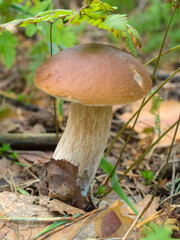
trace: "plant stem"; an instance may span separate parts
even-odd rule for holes
[[[144,98],[139,109],[139,112],[138,112],[135,120],[130,132],[126,141],[120,153],[119,157],[113,170],[106,180],[104,184],[104,186],[106,186],[109,180],[112,177],[120,162],[123,154],[128,143],[132,135],[134,128],[136,124],[141,111],[143,107],[144,101],[145,103],[145,98]]]
[[[141,155],[133,164],[129,167],[119,179],[118,182],[120,183],[125,177],[129,172],[130,171],[142,161],[147,153],[149,153],[154,146],[166,135],[169,131],[175,127],[179,120],[178,120],[172,125],[162,134],[161,135],[151,146],[150,148],[149,148],[142,154]],[[105,193],[101,198],[101,199],[108,195],[113,189],[111,189]]]
[[[59,142],[59,138],[58,125],[57,115],[56,104],[56,99],[57,98],[53,97],[53,102],[54,114],[54,118],[56,131],[57,143]],[[52,28],[53,24],[54,23],[50,22],[50,53],[51,57],[53,55],[52,50]]]
[[[180,121],[180,115],[179,118],[177,122],[176,123],[176,127],[172,141],[168,154],[165,165],[164,165],[161,175],[159,179],[158,184],[157,184],[153,194],[151,197],[151,198],[146,207],[141,214],[142,217],[143,215],[147,210],[153,201],[155,197],[157,194],[157,192],[161,183],[166,172],[166,171],[168,164],[172,151],[175,140],[179,125]]]
[[[177,10],[178,2],[177,0],[177,2],[173,12],[168,25],[163,39],[159,53],[155,67],[152,75],[152,80],[154,77],[156,72],[160,59],[162,52],[165,42],[169,29],[175,14],[176,10]]]
[[[161,56],[163,56],[169,53],[179,49],[180,47],[180,45],[176,45],[178,46],[173,47],[162,53],[161,52]],[[155,57],[149,61],[145,64],[144,65],[144,66],[148,66],[150,64],[154,62],[158,59],[159,55]]]
[[[140,109],[138,109],[132,116],[124,125],[117,134],[114,138],[111,144],[107,150],[106,151],[104,155],[105,158],[111,150],[115,143],[118,138],[129,124],[135,116],[139,113]],[[156,89],[144,103],[142,107],[144,107],[151,99],[168,81],[180,71],[180,67],[166,80]]]

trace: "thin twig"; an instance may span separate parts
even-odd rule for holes
[[[160,203],[158,207],[160,206],[170,199],[176,197],[180,195],[180,191],[176,193],[172,195],[171,195],[166,198]]]
[[[122,183],[122,187],[123,187],[127,190],[134,201],[136,204],[137,202],[137,201],[134,196],[134,195],[131,190],[126,184]]]
[[[126,233],[122,239],[122,240],[126,240],[130,233],[133,229],[135,226],[137,222],[140,218],[142,215],[142,214],[148,203],[146,204],[145,205],[139,213],[134,221]]]
[[[105,158],[109,153],[114,145],[114,144],[117,140],[118,138],[129,124],[139,112],[140,110],[139,108],[132,116],[124,125],[117,134],[115,138],[114,136],[114,138],[108,149],[106,151],[104,155]],[[157,92],[159,92],[160,89],[169,81],[180,71],[180,66],[173,74],[158,87],[154,92],[155,93],[152,93],[148,99],[144,102],[143,107],[152,99]]]
[[[39,238],[39,240],[43,240],[48,237],[57,232],[63,229],[64,228],[65,228],[77,222],[78,221],[79,221],[89,216],[90,215],[92,215],[102,209],[106,207],[106,205],[103,205],[103,206],[99,208],[92,211],[93,212],[88,212],[88,213],[80,217],[69,223],[65,223],[65,224],[56,228],[45,234],[41,237],[41,236],[35,238],[31,238],[34,240]]]
[[[129,167],[119,179],[118,182],[120,183],[126,176],[129,172],[130,171],[142,161],[143,161],[143,160],[145,156],[162,138],[171,130],[176,126],[179,120],[178,120],[173,124],[162,134],[161,135],[151,146],[150,148],[149,148],[142,154],[141,155],[133,164]],[[105,193],[103,197],[107,196],[112,190],[111,188],[110,190]]]
[[[157,194],[157,192],[162,181],[164,176],[165,175],[169,160],[171,155],[175,140],[179,125],[180,121],[180,115],[179,118],[176,124],[176,127],[172,141],[168,154],[165,165],[162,171],[160,178],[152,196],[148,204],[144,210],[142,214],[143,215],[147,210],[153,201],[155,197]]]
[[[59,138],[58,125],[57,115],[56,104],[56,99],[57,98],[53,97],[53,102],[54,114],[54,118],[56,130],[57,142],[57,143],[59,142]],[[53,55],[52,48],[52,28],[53,24],[54,23],[50,22],[50,53],[51,57]]]
[[[109,180],[110,179],[111,179],[120,162],[123,154],[127,145],[129,142],[133,133],[134,129],[135,126],[139,117],[141,111],[144,105],[145,99],[145,97],[142,102],[137,115],[132,127],[125,143],[121,151],[118,159],[114,168],[111,173],[108,177],[105,183],[104,182],[104,186],[106,186]]]
[[[57,114],[56,103],[56,99],[57,98],[53,97],[53,101],[54,113],[54,118],[56,131],[57,143],[59,142],[59,136],[58,125]]]
[[[176,45],[178,46],[173,47],[162,53],[161,52],[161,56],[163,56],[169,53],[170,52],[177,50],[180,48],[180,45]],[[143,65],[147,66],[152,63],[158,59],[159,55],[155,57],[149,61],[145,64]]]
[[[175,181],[176,169],[175,164],[173,161],[172,168],[172,177],[171,184],[172,182],[171,187],[170,195],[173,195],[175,186]],[[172,204],[172,197],[170,200],[170,204]]]
[[[160,59],[162,52],[165,42],[169,29],[175,14],[176,10],[177,10],[178,2],[178,0],[175,6],[174,10],[172,14],[168,25],[163,39],[159,53],[159,56],[158,56],[156,64],[152,75],[152,80],[154,77],[156,72]]]

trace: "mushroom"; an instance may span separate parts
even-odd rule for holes
[[[47,93],[54,96],[59,97],[71,102],[67,125],[64,133],[55,150],[53,157],[56,160],[64,159],[73,165],[78,167],[78,176],[75,181],[83,196],[86,196],[90,185],[95,175],[102,156],[104,152],[108,140],[112,115],[112,105],[123,104],[133,102],[146,96],[151,89],[152,83],[149,73],[143,65],[135,58],[130,54],[112,46],[101,44],[83,44],[62,51],[50,58],[37,69],[35,74],[34,81],[35,85]]]

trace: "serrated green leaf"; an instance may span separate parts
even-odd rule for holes
[[[128,30],[125,31],[126,35],[126,45],[128,49],[129,47],[129,49],[136,58],[137,58],[137,53],[134,46],[132,38],[129,32],[128,31]]]
[[[127,15],[125,14],[116,14],[108,16],[107,17],[104,22],[104,26],[108,27],[106,28],[109,29],[117,30],[121,31],[125,31],[127,27]]]
[[[13,36],[12,33],[8,32],[5,32],[3,36],[2,34],[0,37],[0,55],[2,56],[4,64],[9,68],[12,66],[14,59],[16,55],[16,52],[15,47],[17,46],[18,42],[16,38],[16,37]]]
[[[131,26],[128,24],[127,23],[127,28],[130,34],[133,36],[134,40],[133,42],[135,47],[137,46],[141,48],[143,44],[142,43],[141,37],[140,36],[136,29]]]

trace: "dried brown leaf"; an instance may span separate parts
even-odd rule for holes
[[[160,127],[162,131],[163,132],[169,128],[174,122],[178,120],[180,112],[180,102],[173,99],[170,99],[170,100],[162,102],[159,107]],[[152,104],[151,100],[148,104],[144,106],[139,117],[134,129],[140,134],[143,133],[146,128],[156,128],[155,123],[155,115],[153,115],[150,111]],[[127,112],[121,115],[121,119],[126,122],[127,121],[128,121],[131,116],[137,111],[140,106],[142,102],[142,100],[136,102],[131,104],[131,113]],[[170,145],[171,144],[174,133],[174,129],[172,129],[158,144],[159,147],[166,147]],[[180,141],[180,129],[179,127],[176,137],[176,141]],[[155,133],[155,137],[154,142],[158,137],[158,136],[156,132]],[[134,121],[130,121],[132,122],[128,126],[132,127]]]
[[[74,215],[79,213],[83,214],[85,213],[82,209],[76,208],[59,200],[55,199],[54,199],[50,201],[49,201],[47,205],[47,206],[51,213],[52,212],[58,212],[63,215],[65,214]]]
[[[125,209],[123,209],[123,203],[118,200],[105,211],[96,218],[94,222],[94,226],[96,233],[97,236],[100,237],[123,237],[126,232],[132,223],[133,222],[133,218],[127,215],[125,215],[129,212]]]
[[[10,192],[1,192],[0,195],[0,216],[3,217],[17,217],[21,218],[26,217],[44,217],[48,218],[51,217],[55,217],[55,215],[54,214],[49,212],[47,208],[38,205],[33,203],[37,202],[38,197],[36,197],[28,195],[24,195],[16,193]],[[39,223],[31,224],[27,223],[29,224],[18,224],[17,227],[21,237],[20,239],[27,240],[41,231],[46,227],[47,227],[47,224],[42,224],[42,222],[40,227]],[[11,223],[7,222],[6,221],[0,231],[0,236],[2,236],[2,239],[11,240],[17,239],[13,228]]]
[[[70,163],[63,159],[61,160],[55,160],[52,158],[44,164],[39,165],[38,168],[39,176],[41,181],[40,184],[40,191],[42,194],[46,194],[48,190],[48,192],[49,196],[54,199],[55,198],[69,203],[79,208],[84,209],[86,206],[86,200],[81,194],[80,190],[77,185],[78,169],[78,167]]]

